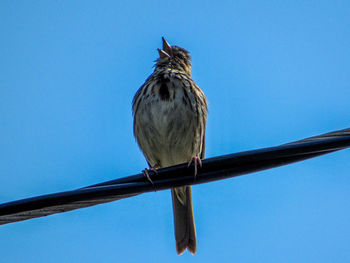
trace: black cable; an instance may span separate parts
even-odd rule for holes
[[[137,195],[142,193],[167,189],[178,186],[204,183],[237,176],[285,165],[344,149],[350,146],[350,129],[341,130],[274,147],[260,149],[211,158],[203,160],[203,166],[199,171],[198,175],[194,178],[193,166],[189,168],[184,164],[174,166],[158,170],[157,175],[150,171],[150,176],[154,184],[152,184],[141,174],[126,177],[93,185],[75,190],[51,194],[0,204],[0,224],[4,224],[53,214],[113,201]]]

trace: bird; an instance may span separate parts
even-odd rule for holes
[[[183,163],[194,164],[194,176],[196,176],[198,167],[202,165],[201,161],[204,157],[205,149],[205,136],[208,107],[208,102],[203,92],[191,78],[191,60],[190,53],[182,47],[172,46],[162,36],[162,49],[158,49],[159,57],[155,62],[154,71],[137,91],[132,102],[132,110],[134,119],[133,126],[134,135],[138,145],[145,157],[150,169],[155,171],[158,169]],[[174,228],[177,254],[181,255],[186,249],[194,255],[196,251],[196,232],[193,212],[191,186],[182,186],[171,189],[174,220]],[[148,177],[148,169],[144,169],[144,174]]]

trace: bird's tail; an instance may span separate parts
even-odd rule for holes
[[[186,186],[182,187],[172,188],[172,197],[173,205],[174,223],[175,230],[176,248],[177,252],[180,256],[187,248],[193,255],[196,253],[196,233],[193,213],[191,193],[191,186]]]

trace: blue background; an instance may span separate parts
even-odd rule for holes
[[[153,62],[157,57],[156,48],[161,47],[161,36],[165,36],[170,44],[182,46],[191,52],[193,59],[193,78],[205,93],[210,103],[210,113],[208,117],[206,156],[210,157],[235,152],[276,145],[335,130],[350,127],[350,7],[347,1],[70,1],[0,1],[0,203],[38,195],[73,189],[103,181],[138,173],[145,167],[146,163],[132,135],[131,101],[135,92],[152,71]],[[0,240],[1,262],[177,262],[350,262],[350,174],[349,149],[304,162],[241,177],[193,187],[193,193],[198,240],[198,254],[194,257],[188,253],[178,258],[175,251],[170,192],[162,191],[67,213],[0,226]]]

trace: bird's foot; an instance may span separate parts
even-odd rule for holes
[[[149,175],[149,171],[151,171],[155,173],[156,175],[157,173],[156,166],[152,167],[150,169],[146,168],[142,171],[142,173],[146,178],[153,186],[154,188],[155,186],[152,180]]]
[[[198,168],[198,163],[201,169],[202,167],[202,163],[201,159],[197,156],[195,156],[191,158],[188,164],[188,168],[190,166],[193,161],[194,167],[194,178],[196,179]]]

